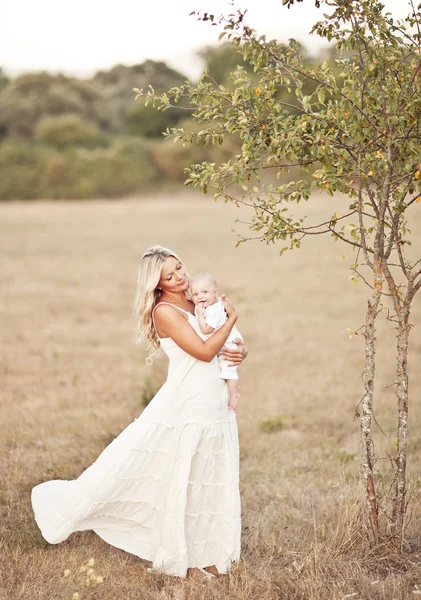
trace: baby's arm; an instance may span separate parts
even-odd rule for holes
[[[205,310],[203,306],[203,303],[199,302],[196,306],[196,314],[200,329],[204,334],[210,334],[214,332],[216,328],[213,328],[206,323],[205,318]]]

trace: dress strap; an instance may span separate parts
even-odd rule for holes
[[[189,311],[186,311],[175,305],[164,301],[159,303],[153,308],[152,313],[152,321],[156,332],[157,332],[154,318],[154,314],[155,310],[158,306],[162,304],[166,304],[172,306],[185,314],[193,316]],[[167,338],[160,338],[157,333],[157,335],[158,339],[162,340],[163,339],[169,339]]]
[[[192,315],[192,313],[181,308],[171,303],[163,301],[164,302],[159,302],[154,308],[152,312],[152,314],[154,313],[155,309],[159,306],[163,304],[169,305],[173,307],[186,314],[188,314]]]

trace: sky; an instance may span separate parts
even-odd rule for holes
[[[205,46],[218,43],[218,36],[221,30],[199,21],[188,13],[194,10],[207,11],[217,15],[230,11],[229,2],[223,0],[75,0],[0,0],[0,65],[9,75],[16,75],[22,72],[44,70],[88,77],[98,70],[107,69],[119,63],[130,65],[142,62],[146,59],[163,60],[192,79],[200,75],[203,65],[196,52]],[[248,9],[247,23],[261,33],[285,42],[291,37],[298,38],[312,53],[325,46],[326,42],[308,34],[313,24],[321,19],[322,11],[314,8],[314,0],[305,0],[289,9],[283,6],[281,0],[235,0],[236,6]],[[407,0],[382,0],[393,16],[401,17],[409,12]]]

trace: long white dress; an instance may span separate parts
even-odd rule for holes
[[[220,378],[220,368],[216,357],[209,363],[198,360],[186,353],[169,338],[162,338],[159,343],[169,358],[169,368],[166,382],[140,416],[127,427],[75,481],[54,480],[39,484],[32,491],[32,504],[36,521],[45,539],[50,543],[60,543],[74,531],[93,530],[107,542],[139,557],[153,562],[153,567],[171,575],[184,577],[188,567],[203,567],[215,564],[220,573],[226,573],[232,562],[239,559],[241,530],[239,484],[239,458],[238,435],[235,413],[228,409],[229,394],[225,381]],[[190,325],[204,339],[194,315],[187,313]]]

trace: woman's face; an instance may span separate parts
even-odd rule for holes
[[[185,267],[179,260],[172,256],[168,256],[164,263],[161,272],[161,277],[157,287],[163,291],[172,292],[182,292],[188,288],[189,284]]]

